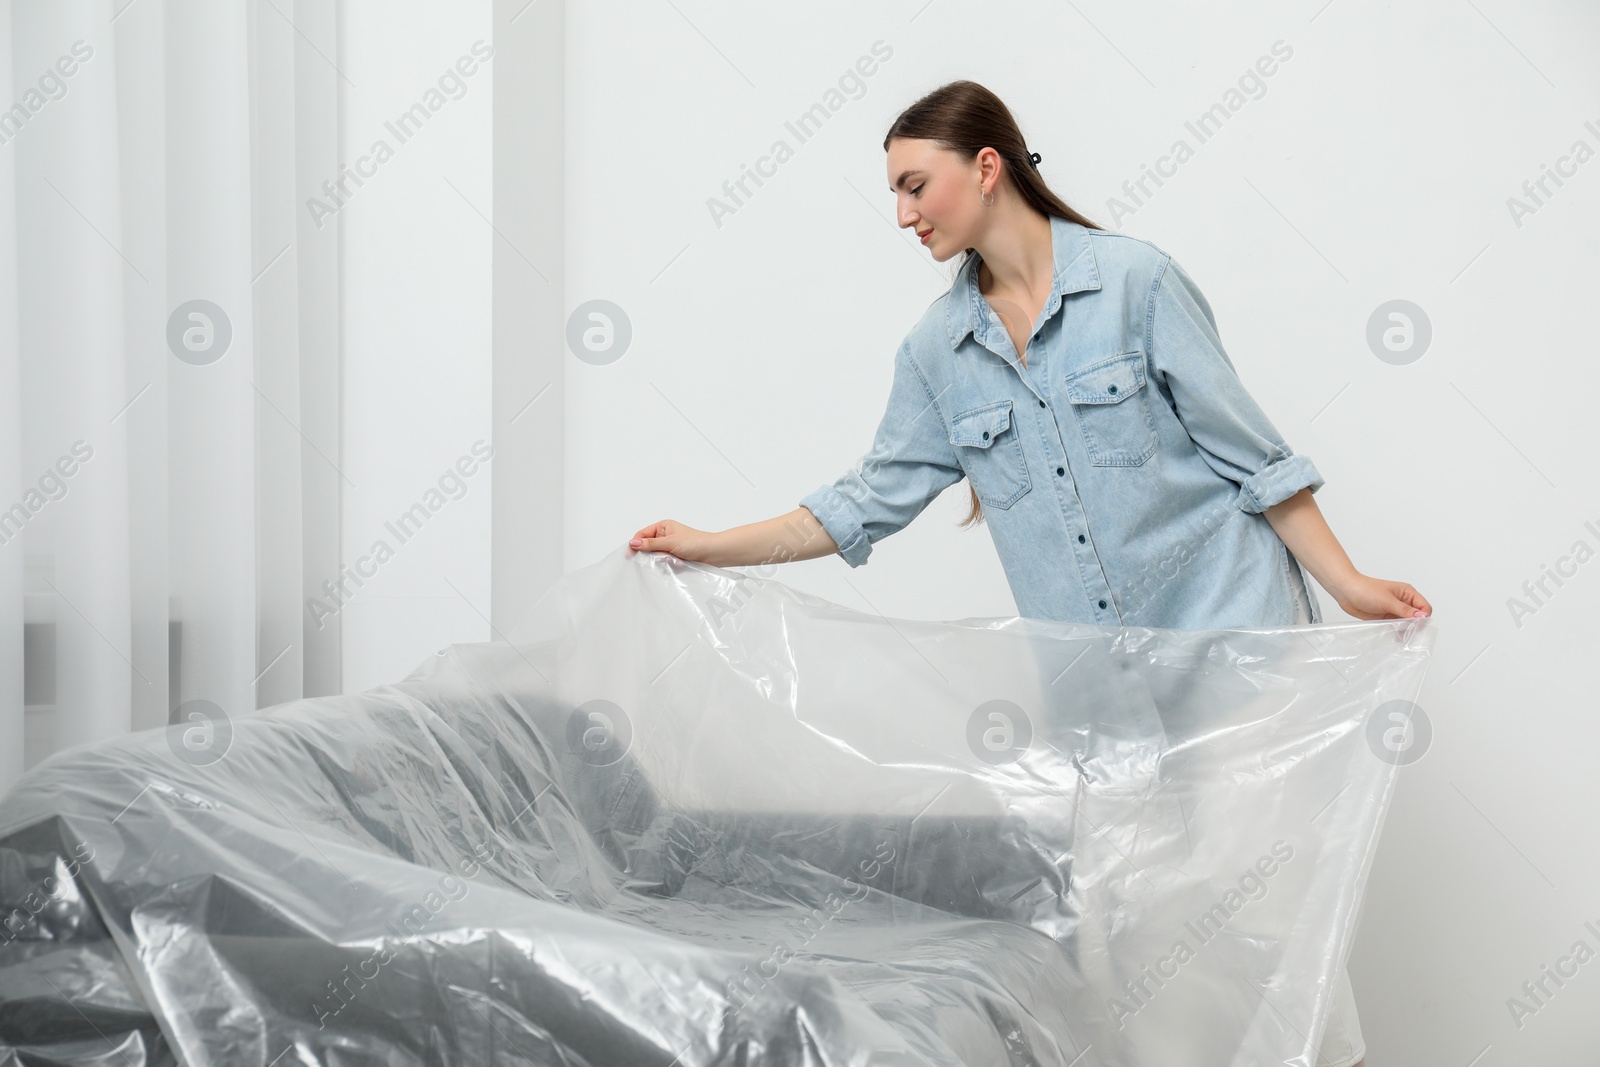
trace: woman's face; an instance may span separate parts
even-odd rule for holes
[[[887,171],[890,187],[897,197],[897,223],[903,228],[912,228],[937,261],[945,261],[974,245],[973,239],[982,211],[979,160],[966,164],[957,153],[926,139],[893,138],[887,149]]]

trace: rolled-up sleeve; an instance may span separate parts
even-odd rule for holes
[[[1221,475],[1240,485],[1236,505],[1245,512],[1260,513],[1307,487],[1314,493],[1325,482],[1310,458],[1293,451],[1244,386],[1223,347],[1209,303],[1187,273],[1169,256],[1152,291],[1146,348],[1152,371],[1172,398],[1175,411],[1205,461]]]
[[[853,568],[865,564],[874,543],[904,528],[944,490],[965,476],[930,388],[910,356],[909,340],[897,351],[890,397],[869,451],[852,469],[798,501],[812,513],[837,544],[840,556]]]

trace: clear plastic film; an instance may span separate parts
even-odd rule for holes
[[[1241,1067],[1311,1067],[1400,762],[1380,739],[1421,688],[1434,629],[1426,619],[1211,631],[1103,627],[1019,618],[911,621],[846,609],[759,575],[622,550],[563,578],[507,641],[449,646],[395,685],[188,723],[61,752],[31,771],[0,804],[0,1064],[249,1065],[673,1065]]]

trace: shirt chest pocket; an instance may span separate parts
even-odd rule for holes
[[[1012,399],[986,403],[957,413],[950,420],[949,441],[954,445],[962,467],[981,504],[987,507],[1008,508],[1030,490],[1031,484],[1021,443],[1020,428],[1014,421]]]
[[[1157,442],[1142,351],[1135,351],[1113,357],[1067,375],[1063,380],[1065,395],[1071,405],[1092,464],[1098,466],[1134,466],[1143,464],[1155,451]]]

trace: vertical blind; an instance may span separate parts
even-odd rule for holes
[[[7,0],[0,6],[0,347],[0,792],[51,751],[137,729],[237,713],[339,689],[339,625],[309,626],[304,606],[318,579],[339,569],[339,222],[315,224],[302,206],[336,167],[340,93],[335,5],[291,0],[203,3],[180,0]]]

